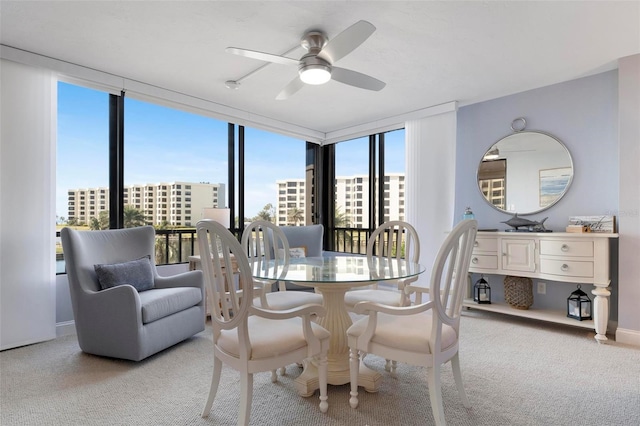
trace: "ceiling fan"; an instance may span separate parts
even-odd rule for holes
[[[276,97],[277,101],[286,99],[301,89],[305,84],[320,85],[332,80],[367,90],[378,91],[384,88],[386,83],[365,74],[355,71],[334,66],[333,64],[354,50],[373,34],[376,28],[369,22],[361,20],[347,28],[331,40],[321,31],[309,31],[301,38],[301,44],[308,52],[298,60],[283,56],[234,47],[227,47],[225,52],[273,63],[298,66],[299,76],[286,85]]]

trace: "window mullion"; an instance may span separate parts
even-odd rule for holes
[[[123,90],[119,96],[111,94],[109,96],[109,208],[109,228],[114,229],[123,228],[124,218],[124,105],[125,93]]]

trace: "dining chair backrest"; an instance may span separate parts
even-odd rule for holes
[[[274,259],[282,260],[288,263],[290,257],[288,240],[280,228],[271,222],[263,220],[256,220],[247,225],[242,234],[241,241],[242,246],[245,250],[250,261],[257,258],[262,258],[267,261]]]
[[[201,262],[205,280],[212,299],[211,311],[213,338],[213,371],[209,393],[201,416],[207,417],[217,394],[224,363],[240,373],[240,389],[238,425],[248,426],[253,395],[253,373],[272,371],[272,381],[277,381],[276,369],[292,363],[301,363],[307,359],[318,367],[318,386],[320,390],[320,410],[325,413],[328,409],[327,394],[327,353],[329,346],[330,332],[311,320],[312,315],[325,315],[326,311],[321,305],[306,304],[296,308],[278,311],[254,305],[253,289],[255,284],[253,279],[255,264],[250,264],[245,248],[228,229],[218,222],[205,219],[196,224],[197,239],[203,259],[212,258],[211,262]]]
[[[458,329],[464,295],[467,290],[467,278],[471,259],[471,255],[477,232],[477,220],[464,220],[453,229],[442,244],[436,256],[433,266],[430,285],[430,292],[434,305],[434,310],[438,317],[438,323],[442,323]],[[441,327],[433,327],[432,333],[437,333]],[[432,296],[440,293],[440,297]]]
[[[212,262],[201,262],[207,289],[212,300],[211,313],[212,325],[214,329],[214,336],[218,335],[220,331],[240,327],[239,333],[242,335],[246,333],[248,310],[253,298],[253,281],[250,266],[245,252],[235,236],[223,225],[215,221],[206,219],[199,221],[196,225],[197,238],[201,255],[204,259],[211,258]],[[249,345],[242,345],[243,349],[251,350]]]
[[[381,258],[396,259],[405,259],[415,263],[419,263],[420,251],[420,244],[417,232],[413,226],[404,221],[388,221],[379,226],[370,236],[367,246],[367,256],[370,257],[376,256]]]
[[[458,352],[459,346],[459,331],[463,297],[467,289],[467,277],[478,225],[476,220],[462,220],[448,235],[438,251],[432,268],[429,292],[431,296],[428,302],[395,308],[391,308],[377,303],[360,303],[355,306],[354,313],[367,315],[357,320],[347,331],[350,353],[351,389],[349,403],[353,409],[359,405],[358,392],[358,381],[361,356],[365,354],[372,354],[399,362],[426,367],[428,387],[432,409],[436,425],[442,426],[446,424],[443,406],[441,384],[441,365],[450,361],[455,382],[464,407],[471,407],[463,386]]]
[[[370,261],[375,258],[382,259],[403,259],[415,263],[419,263],[420,251],[420,241],[416,230],[412,225],[404,221],[388,221],[379,226],[371,235],[367,244],[367,257]],[[418,275],[397,282],[399,295],[397,300],[386,300],[389,296],[385,297],[384,302],[378,299],[380,296],[375,296],[372,300],[396,306],[400,306],[410,303],[409,299],[404,293],[403,287],[419,279]],[[358,300],[358,295],[365,295],[368,293],[355,293],[356,289],[353,293],[347,296],[347,303],[350,304]],[[371,284],[371,287],[374,291],[378,291],[378,283]],[[368,300],[365,296],[361,301]],[[377,293],[381,295],[385,293]]]
[[[280,277],[284,275],[290,262],[290,247],[287,239],[282,230],[276,225],[271,222],[262,220],[257,220],[249,224],[243,232],[241,239],[241,244],[247,255],[250,264],[256,267],[256,264],[263,264],[272,260],[276,260],[280,273]],[[279,281],[279,289],[283,291],[286,289],[283,281]]]

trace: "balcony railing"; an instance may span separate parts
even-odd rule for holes
[[[199,254],[195,228],[182,228],[173,230],[163,229],[156,230],[156,236],[155,255],[156,265],[167,265],[187,263],[190,256]],[[333,233],[333,251],[345,253],[358,254],[366,254],[366,248],[368,240],[373,230],[360,228],[336,228]],[[61,249],[60,240],[60,231],[56,232],[57,239],[56,268],[56,274],[65,274],[64,261],[64,256]],[[231,230],[237,238],[240,238],[241,230],[237,229]]]

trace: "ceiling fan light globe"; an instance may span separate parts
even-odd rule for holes
[[[314,85],[319,85],[323,84],[327,82],[331,79],[331,73],[327,66],[319,65],[315,64],[313,65],[309,65],[300,69],[299,74],[300,74],[300,78],[304,83]]]

